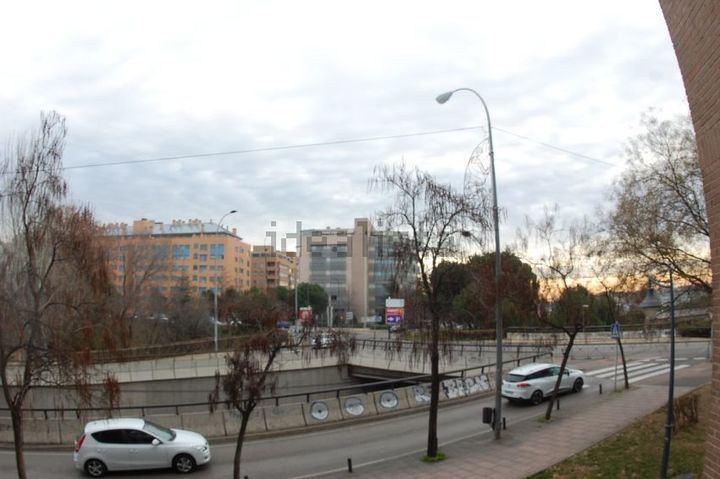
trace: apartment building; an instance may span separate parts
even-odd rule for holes
[[[132,227],[124,223],[107,224],[102,227],[103,240],[107,246],[114,283],[119,286],[130,281],[137,281],[144,276],[148,278],[145,282],[148,288],[155,288],[163,294],[171,294],[184,280],[196,293],[203,293],[216,287],[221,292],[225,289],[248,290],[251,286],[251,249],[249,244],[242,241],[235,228],[229,230],[214,223],[197,220],[173,220],[169,225],[144,218],[133,222]]]
[[[252,270],[251,276],[252,286],[264,292],[277,287],[284,287],[290,289],[295,287],[297,272],[297,258],[295,252],[285,252],[277,251],[273,246],[261,245],[255,245],[252,249],[252,256],[251,260]]]
[[[402,242],[408,240],[407,234],[394,231],[384,231],[375,229],[368,218],[356,218],[353,228],[332,228],[308,230],[302,230],[302,246],[299,262],[298,281],[320,284],[328,293],[336,319],[351,318],[362,322],[382,316],[385,305],[385,300],[390,294],[393,284],[398,274],[397,253]],[[410,275],[406,273],[403,280],[408,280]]]

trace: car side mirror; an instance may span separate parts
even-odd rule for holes
[[[567,369],[565,372],[564,370],[564,374],[568,376],[570,375],[570,373]]]
[[[152,441],[152,445],[155,446],[159,445],[160,444],[161,444],[160,440],[156,438],[155,437]]]

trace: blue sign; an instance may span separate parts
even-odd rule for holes
[[[616,322],[611,325],[611,338],[614,339],[619,339],[621,335],[620,328],[620,324]]]

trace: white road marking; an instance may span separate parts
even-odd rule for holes
[[[660,375],[669,373],[670,369],[668,366],[666,369],[652,373],[636,377],[629,379],[629,383],[633,383],[652,377]],[[681,365],[675,367],[675,371],[686,368],[690,367],[690,365]]]
[[[590,371],[585,371],[586,376],[587,375],[593,375],[593,376],[604,372],[611,371],[616,367],[612,366],[596,370]],[[638,361],[636,362],[628,363],[628,367],[635,365],[647,364],[646,363],[646,361]]]
[[[632,368],[628,368],[628,373],[639,373],[648,372],[664,368],[668,368],[668,365],[664,364],[658,364],[651,363],[641,366],[636,366]],[[601,374],[594,376],[600,378],[607,378],[611,377],[616,373],[613,371]],[[623,375],[623,370],[621,366],[619,366],[617,371],[619,375]]]

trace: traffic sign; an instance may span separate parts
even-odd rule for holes
[[[620,326],[621,325],[617,322],[616,322],[611,325],[611,338],[614,339],[619,339],[621,335]]]

